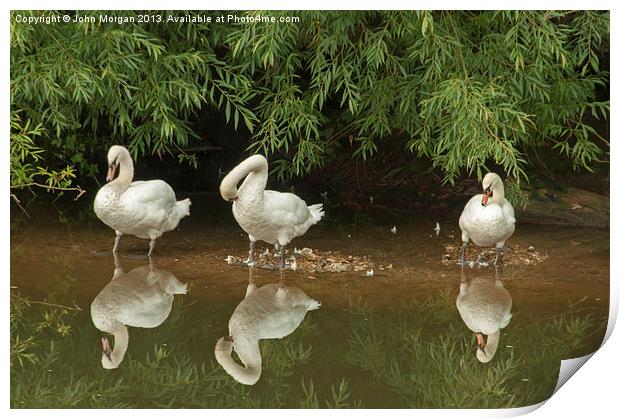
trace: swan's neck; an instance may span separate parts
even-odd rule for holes
[[[503,182],[502,183],[500,179],[496,184],[493,189],[493,195],[490,199],[490,202],[493,202],[499,205],[500,205],[504,202],[505,196],[505,192]]]
[[[223,369],[237,381],[243,384],[252,385],[256,383],[261,376],[262,362],[258,339],[241,337],[234,337],[234,347],[237,354],[245,367],[241,366],[234,361],[231,355],[233,346],[233,342],[224,340],[220,340],[216,346],[215,353],[216,359]]]
[[[483,350],[478,349],[476,354],[479,361],[484,363],[488,362],[492,360],[497,350],[500,338],[500,329],[496,332],[488,335],[486,344]]]
[[[265,158],[257,155],[247,159],[234,168],[222,181],[220,187],[220,192],[225,199],[234,198],[251,199],[253,198],[262,200],[263,193],[266,186],[268,174],[268,166]],[[238,190],[237,185],[244,177],[245,179]]]
[[[113,332],[114,340],[114,348],[110,354],[109,357],[104,354],[102,357],[102,364],[105,368],[110,369],[117,368],[123,360],[127,350],[128,346],[128,338],[129,340],[128,330],[126,326],[120,323]]]
[[[134,167],[133,162],[129,154],[122,154],[119,161],[119,172],[118,177],[110,182],[110,184],[113,184],[124,189],[128,188],[131,183],[133,179],[134,173]]]

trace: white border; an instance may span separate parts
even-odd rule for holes
[[[118,0],[85,2],[81,1],[20,1],[11,0],[3,3],[5,23],[1,32],[2,58],[2,116],[0,128],[4,138],[0,176],[7,193],[1,208],[4,220],[9,220],[9,201],[8,197],[9,115],[9,10],[14,9],[137,9],[186,9],[237,10],[254,9],[265,10],[288,9],[343,10],[358,9],[498,9],[502,8],[537,9],[612,9],[612,28],[616,28],[616,6],[610,1],[591,1],[587,2],[571,0],[557,1],[473,1],[463,2],[435,0],[414,1],[394,0],[372,1],[333,1],[319,0],[311,3],[290,0],[266,1],[261,2],[242,0],[200,2],[196,1],[176,2],[157,0],[123,1]],[[610,412],[617,411],[618,357],[620,341],[616,333],[610,336],[618,311],[618,263],[611,257],[610,322],[606,336],[608,340],[598,352],[542,407],[531,414],[532,418],[562,418],[607,417]],[[242,415],[278,417],[293,415],[301,417],[309,417],[319,413],[309,410],[266,410],[249,412],[236,410],[214,411],[199,410],[178,412],[172,411],[135,410],[124,414],[168,416],[180,414],[190,417],[201,417],[205,415],[232,416]],[[389,416],[408,417],[444,417],[457,415],[461,417],[497,417],[512,416],[532,409],[525,408],[510,410],[392,410],[383,412]],[[39,416],[67,418],[85,415],[107,417],[116,413],[103,410],[90,410],[86,412],[68,409],[37,411],[11,410],[10,415],[22,417]],[[9,223],[5,221],[2,225],[2,262],[3,276],[9,283]],[[3,378],[2,399],[4,408],[9,410],[9,355],[7,350],[2,363]],[[616,182],[619,174],[615,159],[611,169],[612,175],[611,214],[616,214],[619,207]],[[4,322],[6,329],[1,338],[1,343],[5,349],[9,347],[8,317],[9,305],[8,291],[1,295],[4,311]],[[618,254],[618,228],[617,217],[611,216],[611,254]],[[375,414],[374,410],[352,411],[345,412],[325,410],[318,414],[330,417],[353,414],[362,416]],[[617,98],[616,84],[611,82],[611,98]],[[617,36],[612,29],[611,44],[617,46]],[[611,137],[617,131],[612,118],[611,123]],[[615,57],[612,53],[611,68],[615,68]],[[612,142],[612,154],[616,153]]]

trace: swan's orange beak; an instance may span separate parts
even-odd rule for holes
[[[110,347],[109,341],[107,337],[108,336],[105,336],[101,338],[102,346],[102,351],[105,355],[109,357],[112,351]]]
[[[109,167],[106,178],[106,182],[107,180],[108,182],[114,179],[116,170],[116,163],[112,163]]]
[[[488,202],[488,199],[493,196],[493,191],[489,189],[485,190],[487,191],[484,191],[481,204],[482,206],[486,206]]]
[[[479,349],[483,350],[486,345],[482,333],[476,333],[477,342],[478,346]]]

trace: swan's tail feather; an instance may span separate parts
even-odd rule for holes
[[[238,382],[245,385],[252,385],[256,383],[260,377],[261,373],[260,363],[258,367],[251,367],[243,368],[234,361],[232,357],[233,342],[229,338],[221,337],[216,344],[215,349],[215,357],[217,361],[229,375],[230,375]]]
[[[174,229],[178,224],[181,219],[190,214],[190,208],[191,202],[189,198],[188,198],[181,201],[177,201],[174,205],[168,219],[169,224],[167,229],[168,231]]]
[[[321,307],[321,303],[313,299],[312,299],[308,305],[308,311],[313,310],[315,310]]]
[[[316,222],[320,221],[323,218],[324,214],[323,205],[322,203],[320,204],[315,204],[308,207],[309,210]]]
[[[187,198],[181,201],[177,201],[175,205],[175,211],[179,216],[179,220],[184,217],[189,215],[190,213],[190,208],[191,202],[189,198]]]
[[[181,294],[187,294],[187,284],[180,281],[175,277],[171,276],[165,280],[162,287],[165,292],[172,295]]]

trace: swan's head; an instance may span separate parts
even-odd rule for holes
[[[105,336],[101,338],[102,346],[102,353],[101,362],[104,369],[114,369],[118,367],[118,364],[114,363],[111,356],[112,352],[108,338]]]
[[[225,176],[220,185],[220,193],[222,198],[230,202],[236,201],[239,196],[239,192],[237,186],[244,178],[253,179],[259,184],[263,181],[262,189],[264,190],[265,184],[267,180],[268,165],[267,160],[263,155],[253,155],[243,161],[234,168]]]
[[[225,336],[227,337],[222,337],[217,341],[215,349],[216,352],[222,352],[229,353],[232,351],[233,345],[233,337],[231,336]]]
[[[478,343],[478,347],[476,351],[476,357],[480,363],[486,363],[490,362],[493,358],[497,349],[497,345],[487,345],[482,334],[483,333],[476,333],[477,343]]]
[[[224,190],[220,187],[220,191],[222,198],[229,202],[233,202],[237,200],[238,196],[237,190],[235,187],[234,191],[232,190]]]
[[[125,147],[117,145],[113,145],[109,150],[107,155],[108,165],[108,170],[107,174],[106,181],[110,181],[114,179],[117,168],[120,163],[126,161],[127,158],[130,158],[130,155],[128,151]]]
[[[486,174],[484,178],[482,183],[483,195],[481,205],[486,206],[488,202],[489,198],[493,197],[493,191],[498,188],[501,183],[501,178],[496,174],[491,172]]]
[[[238,198],[238,193],[237,184],[239,180],[232,171],[225,176],[220,185],[220,193],[223,199],[229,202],[235,202]]]

